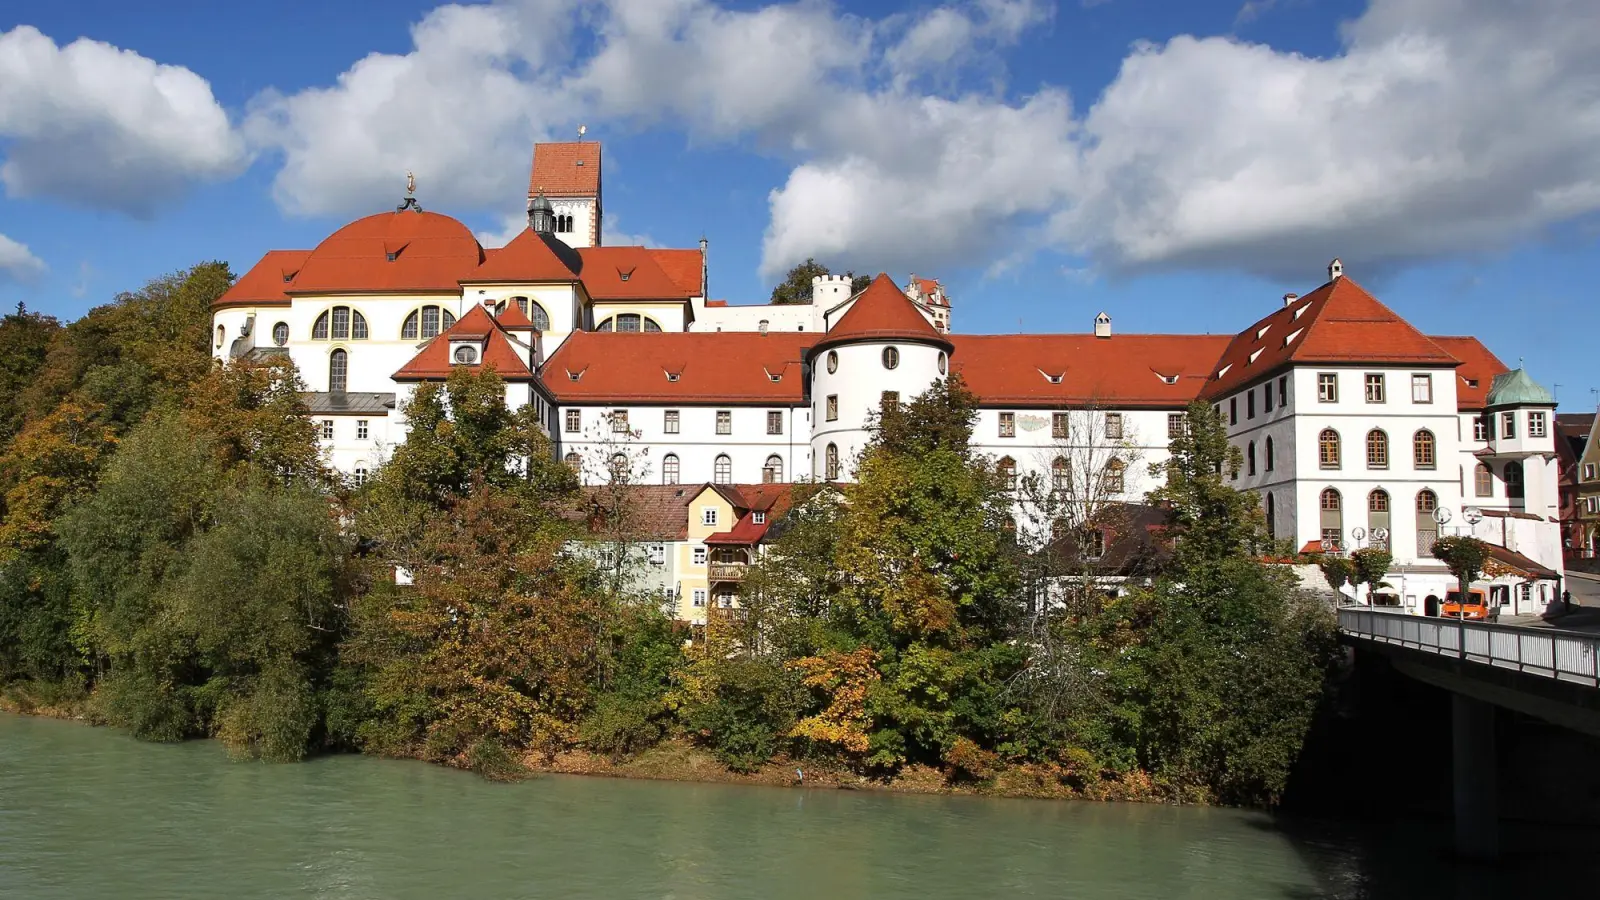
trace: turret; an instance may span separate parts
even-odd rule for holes
[[[541,189],[534,198],[529,201],[527,210],[529,227],[537,233],[544,235],[552,235],[555,230],[555,215],[553,206]]]

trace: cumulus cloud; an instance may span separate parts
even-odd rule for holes
[[[897,86],[904,87],[919,76],[933,75],[937,78],[953,70],[957,73],[984,55],[994,60],[994,49],[1015,44],[1028,29],[1050,19],[1054,8],[1032,0],[981,0],[973,5],[937,7],[911,22],[902,37],[884,51],[884,62],[892,73]]]
[[[0,233],[0,281],[31,281],[42,275],[46,270],[45,264],[29,250],[27,246]]]
[[[247,161],[244,145],[205,80],[186,68],[159,64],[136,53],[84,38],[62,47],[31,26],[20,26],[0,34],[0,138],[6,147],[0,178],[10,196],[55,198],[90,207],[114,209],[143,218],[196,181],[226,179],[238,173]]]

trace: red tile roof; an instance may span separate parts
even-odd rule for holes
[[[286,291],[311,251],[303,250],[277,250],[269,252],[213,303],[213,309],[222,309],[242,306],[289,305],[290,298]]]
[[[687,540],[688,506],[702,489],[702,485],[689,484],[685,485],[630,485],[625,489],[630,519],[628,525],[633,537],[643,540],[680,541]],[[609,486],[587,486],[582,488],[567,517],[580,521],[591,536],[601,540],[608,538],[607,508],[614,500]]]
[[[620,247],[588,247],[577,250],[582,262],[580,273],[585,288],[592,299],[686,299],[699,293],[698,274],[693,289],[686,289],[663,270],[652,250],[643,247],[624,246]]]
[[[888,339],[919,340],[948,346],[949,341],[933,327],[901,289],[885,273],[880,273],[856,299],[851,307],[818,343],[817,347],[860,339]]]
[[[495,318],[500,327],[507,330],[533,330],[534,326],[532,321],[516,302],[507,302],[504,310]]]
[[[798,405],[805,401],[801,362],[808,344],[819,337],[817,333],[685,332],[637,333],[577,332],[567,337],[541,370],[543,383],[559,402],[596,404],[711,403]]]
[[[530,228],[526,228],[503,248],[488,252],[484,263],[461,280],[468,282],[571,282],[577,279],[577,269],[581,267],[581,261],[570,247],[556,237],[540,235]]]
[[[1454,367],[1459,361],[1346,276],[1325,284],[1238,333],[1217,364],[1204,396],[1213,398],[1228,394],[1290,363],[1364,363]]]
[[[463,368],[476,372],[485,367],[492,367],[506,380],[527,380],[533,377],[523,356],[482,305],[475,305],[448,329],[433,339],[410,361],[392,376],[396,381],[422,381],[448,378],[454,369]],[[450,358],[450,342],[452,338],[477,340],[481,337],[485,341],[480,365],[466,366],[453,365]]]
[[[460,281],[479,268],[485,259],[483,250],[467,227],[451,217],[429,212],[407,210],[373,215],[352,222],[327,237],[305,259],[288,290],[292,293],[381,293],[422,291],[459,292]]]
[[[650,249],[650,254],[667,276],[685,292],[685,296],[699,296],[702,288],[703,253],[696,247],[695,249]]]
[[[557,142],[535,144],[529,191],[530,197],[542,190],[547,196],[596,196],[600,190],[601,146],[598,142]]]
[[[1508,371],[1507,367],[1475,337],[1465,336],[1437,336],[1432,339],[1463,364],[1456,370],[1458,410],[1483,409],[1495,376]]]
[[[1096,403],[1126,407],[1182,408],[1198,396],[1216,361],[1231,339],[1224,335],[1119,335],[1101,339],[1090,334],[1030,335],[952,335],[951,366],[985,405],[1060,407],[1066,404]]]

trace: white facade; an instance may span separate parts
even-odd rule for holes
[[[804,479],[811,468],[811,412],[805,407],[719,405],[715,406],[649,405],[627,406],[559,406],[560,431],[555,436],[559,456],[579,466],[587,483],[604,483],[610,479],[611,461],[620,453],[628,462],[632,483],[672,484],[789,482]]]

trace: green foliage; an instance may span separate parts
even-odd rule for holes
[[[1344,585],[1354,583],[1357,573],[1355,563],[1349,558],[1337,556],[1326,556],[1318,564],[1328,583],[1334,591],[1339,591]]]
[[[1460,593],[1465,597],[1471,583],[1479,577],[1488,558],[1488,545],[1476,538],[1464,536],[1439,538],[1431,547],[1432,556],[1444,562],[1458,581]]]
[[[25,305],[19,304],[15,312],[0,318],[0,447],[4,446],[21,430],[27,410],[22,395],[45,361],[50,344],[61,327],[55,318],[27,311]]]
[[[671,729],[673,707],[668,695],[681,676],[685,661],[682,651],[684,635],[657,607],[643,605],[630,605],[619,610],[613,620],[608,658],[611,675],[594,701],[593,709],[579,726],[579,739],[586,747],[616,758],[643,750],[661,741]]]
[[[779,661],[735,655],[720,662],[706,696],[687,708],[687,723],[712,749],[719,760],[736,771],[751,771],[772,758],[784,744],[784,740],[797,721],[807,699],[796,675]]]
[[[1350,557],[1353,568],[1352,582],[1358,587],[1364,584],[1370,586],[1369,592],[1384,584],[1383,579],[1393,561],[1392,554],[1384,548],[1369,547],[1355,550]]]

